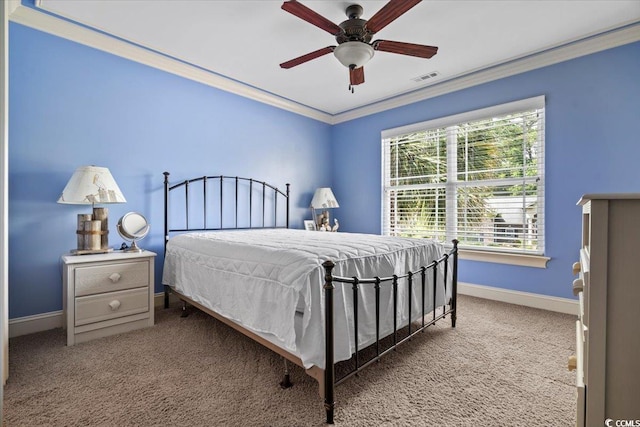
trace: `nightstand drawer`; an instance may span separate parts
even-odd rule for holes
[[[82,296],[147,286],[149,279],[148,272],[149,266],[147,261],[139,261],[137,262],[128,262],[82,267],[75,268],[75,296]]]
[[[75,299],[75,326],[77,326],[140,313],[149,311],[149,287],[134,289],[80,297]]]

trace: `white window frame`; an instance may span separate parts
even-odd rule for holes
[[[447,128],[458,124],[511,114],[529,110],[540,109],[542,113],[541,121],[542,129],[538,134],[539,141],[540,157],[543,161],[538,164],[540,180],[539,187],[543,190],[538,192],[538,204],[541,214],[538,219],[538,228],[542,228],[543,232],[538,244],[538,253],[534,254],[502,249],[492,250],[460,246],[460,258],[478,261],[493,262],[532,267],[545,268],[549,258],[545,256],[545,243],[544,192],[545,185],[544,180],[545,130],[545,96],[538,96],[530,98],[440,118],[391,129],[383,130],[381,134],[382,183],[381,188],[381,228],[385,234],[388,204],[385,188],[390,172],[388,163],[385,157],[385,140],[402,135],[426,130]],[[447,243],[455,237],[454,222],[457,207],[455,191],[447,191],[446,210],[446,235]],[[455,161],[448,161],[457,157],[449,151],[455,149],[454,144],[447,144],[448,178],[454,173],[457,166]],[[449,190],[457,186],[448,180],[446,185]]]

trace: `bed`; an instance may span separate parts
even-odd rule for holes
[[[204,176],[169,184],[169,172],[164,172],[165,207],[165,256],[162,281],[165,286],[165,308],[171,292],[183,301],[183,312],[187,303],[209,314],[281,355],[285,361],[285,377],[281,386],[290,386],[286,361],[297,364],[318,381],[320,394],[324,399],[327,423],[333,424],[335,386],[366,367],[431,325],[449,315],[455,328],[457,281],[457,241],[449,251],[442,244],[426,239],[414,239],[339,232],[315,232],[289,228],[290,195],[289,183],[283,191],[265,182],[249,178],[222,176]]]

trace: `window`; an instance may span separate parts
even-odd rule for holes
[[[383,233],[387,235],[432,238],[446,243],[458,238],[460,248],[537,255],[544,255],[544,96],[528,99],[382,132],[383,164]]]

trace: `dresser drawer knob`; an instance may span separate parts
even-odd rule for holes
[[[120,306],[121,305],[120,301],[116,300],[115,300],[111,302],[110,301],[109,305],[112,311],[116,311]]]
[[[583,291],[583,280],[579,278],[573,281],[573,287],[572,285],[573,290],[573,294],[576,296],[581,292]]]
[[[581,266],[580,262],[574,262],[572,266],[572,270],[573,274],[574,275],[578,274],[581,270]]]
[[[112,282],[112,283],[116,283],[120,280],[121,276],[119,273],[114,273],[110,275],[109,278]]]
[[[568,370],[571,371],[577,369],[577,359],[576,355],[573,355],[568,358]]]

